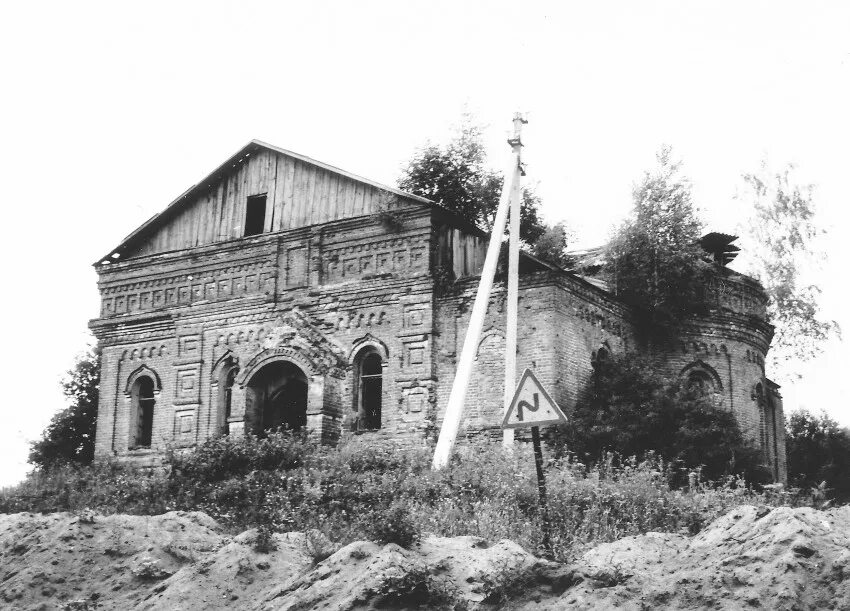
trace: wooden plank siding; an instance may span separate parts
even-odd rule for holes
[[[447,226],[442,226],[438,233],[435,264],[446,269],[451,269],[455,278],[460,278],[479,275],[482,271],[488,243],[487,239],[467,232],[463,230]]]
[[[247,197],[254,195],[267,194],[265,231],[279,231],[374,213],[387,197],[379,188],[294,158],[273,151],[261,150],[235,166],[218,181],[199,193],[126,253],[125,258],[189,248],[243,237]]]

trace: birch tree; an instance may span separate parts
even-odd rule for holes
[[[772,173],[764,161],[758,173],[742,175],[747,190],[745,197],[752,202],[753,214],[746,227],[752,242],[750,257],[752,262],[748,272],[760,281],[768,296],[768,317],[776,328],[771,350],[771,356],[774,366],[792,360],[809,360],[821,352],[823,344],[831,335],[841,333],[836,321],[823,319],[819,302],[822,290],[816,284],[806,281],[806,273],[817,268],[826,256],[817,243],[826,232],[817,223],[813,184],[797,184],[794,174],[794,167],[790,164],[780,172]]]

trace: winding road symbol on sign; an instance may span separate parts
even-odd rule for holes
[[[533,405],[524,400],[520,400],[517,405],[517,421],[524,421],[523,414],[524,409],[528,411],[536,412],[539,407],[539,393],[533,393],[533,397],[534,403]]]
[[[567,418],[530,369],[526,369],[518,385],[510,405],[504,417],[502,428],[521,428],[563,423],[567,423]]]

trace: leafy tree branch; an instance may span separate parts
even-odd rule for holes
[[[462,218],[485,230],[491,230],[496,215],[503,184],[503,176],[488,166],[482,128],[467,115],[463,119],[454,138],[446,145],[427,144],[418,150],[403,170],[397,186],[401,189],[427,198],[458,214]],[[526,249],[546,260],[561,265],[565,264],[567,232],[558,226],[549,226],[542,221],[540,213],[541,199],[531,185],[522,189],[520,216],[520,237]],[[545,236],[545,245],[535,250],[535,245]]]
[[[752,267],[750,271],[762,284],[769,298],[768,316],[776,328],[771,355],[774,365],[794,359],[807,361],[821,352],[824,341],[834,334],[840,334],[840,329],[836,321],[823,319],[818,301],[822,290],[815,284],[806,282],[801,272],[816,268],[825,255],[818,246],[818,240],[826,231],[817,225],[813,185],[797,183],[794,176],[794,167],[789,165],[780,172],[772,173],[764,161],[759,172],[742,176],[748,193],[744,196],[753,203],[753,216],[747,224],[747,230],[753,242],[751,250]]]

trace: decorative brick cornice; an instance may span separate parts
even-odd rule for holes
[[[727,311],[719,310],[704,316],[690,318],[681,327],[679,335],[684,341],[694,337],[711,337],[742,342],[753,346],[763,354],[767,354],[773,334],[773,326],[761,319],[753,316],[747,316]]]

